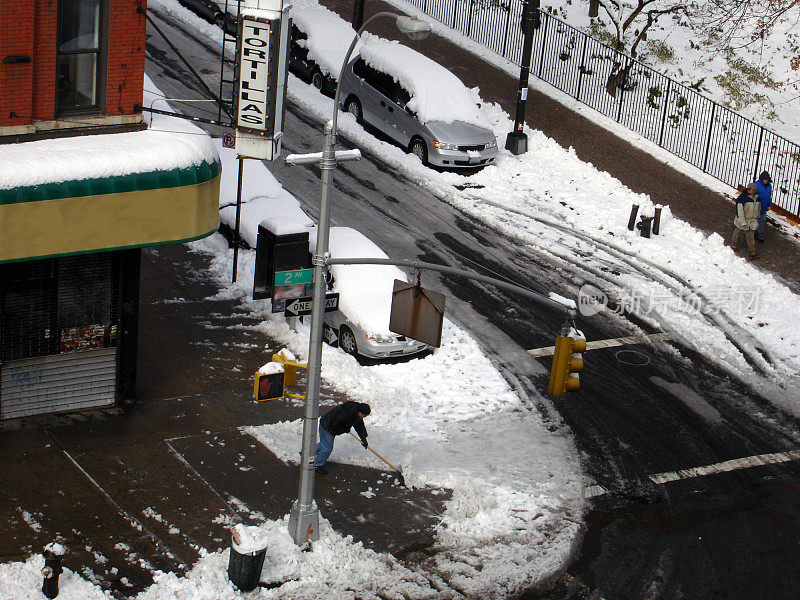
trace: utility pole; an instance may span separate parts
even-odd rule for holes
[[[527,151],[527,136],[523,131],[524,125],[530,66],[532,56],[533,30],[540,27],[540,0],[524,0],[521,24],[523,32],[523,49],[515,117],[514,130],[507,135],[505,148],[517,156]]]
[[[319,510],[313,500],[320,385],[321,379],[322,338],[326,289],[325,278],[327,270],[328,247],[330,230],[330,192],[333,182],[333,173],[338,163],[361,159],[360,150],[336,151],[337,127],[341,84],[349,60],[365,27],[375,19],[386,17],[394,18],[399,29],[411,39],[422,39],[430,33],[430,25],[426,22],[388,12],[379,12],[371,17],[357,30],[341,66],[334,99],[332,119],[326,124],[323,151],[319,153],[286,156],[286,164],[316,164],[320,166],[321,195],[316,248],[312,261],[314,268],[314,286],[309,343],[306,396],[301,456],[299,495],[292,505],[289,521],[289,532],[296,544],[301,546],[319,539]]]

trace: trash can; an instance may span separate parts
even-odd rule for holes
[[[252,540],[244,539],[239,530],[235,528],[232,533],[230,555],[228,569],[228,578],[235,587],[244,592],[251,591],[258,587],[267,549],[265,545],[261,547],[254,547]]]

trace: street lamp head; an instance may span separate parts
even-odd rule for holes
[[[431,25],[427,22],[413,17],[403,16],[398,16],[396,19],[396,24],[399,30],[412,40],[421,40],[427,38],[431,31]]]

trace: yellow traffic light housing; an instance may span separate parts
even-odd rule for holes
[[[558,397],[563,397],[567,391],[578,391],[580,384],[578,373],[583,369],[582,353],[586,350],[586,340],[581,332],[571,327],[561,331],[562,335],[557,335],[548,389],[549,394]]]

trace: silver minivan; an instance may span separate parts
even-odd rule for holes
[[[423,164],[447,168],[472,168],[486,166],[494,162],[498,153],[496,139],[491,130],[465,121],[455,120],[448,122],[436,120],[421,121],[416,113],[407,106],[412,97],[411,92],[399,82],[399,77],[390,72],[393,68],[385,59],[379,69],[367,63],[362,56],[356,56],[347,66],[344,77],[340,84],[340,97],[343,109],[354,115],[358,122],[372,126],[412,153],[419,157]]]

